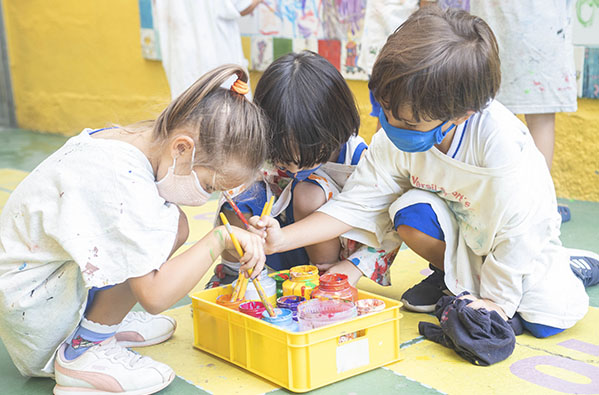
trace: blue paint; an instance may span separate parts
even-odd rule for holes
[[[18,267],[18,269],[19,271],[24,269],[25,268],[27,264],[24,262]]]

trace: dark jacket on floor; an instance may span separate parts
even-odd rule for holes
[[[457,296],[444,296],[436,303],[435,314],[440,322],[440,326],[425,322],[419,322],[419,332],[428,339],[444,346],[455,350],[457,354],[474,364],[482,366],[487,366],[503,360],[511,355],[515,346],[515,333],[509,323],[502,319],[500,315],[494,311],[489,312],[485,309],[476,310],[467,306],[470,300],[458,299],[458,297],[469,293],[465,292]]]

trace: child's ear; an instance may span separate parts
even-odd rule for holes
[[[170,141],[170,152],[172,157],[176,159],[182,159],[185,161],[191,161],[192,154],[194,145],[192,138],[186,135],[179,135]]]

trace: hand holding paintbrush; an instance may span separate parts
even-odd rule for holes
[[[273,308],[268,301],[266,294],[258,279],[254,278],[252,281],[267,311],[271,317],[277,316],[276,315]],[[245,289],[247,286],[247,280],[240,271],[240,276],[236,286],[231,297],[232,302],[244,297]],[[220,213],[221,220],[225,226],[228,232],[238,254],[243,257],[244,253],[226,217],[223,213]],[[247,274],[251,275],[254,269],[250,269]]]

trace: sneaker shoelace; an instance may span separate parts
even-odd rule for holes
[[[139,320],[144,321],[147,319],[147,315],[148,313],[140,311],[130,311],[122,322],[134,320],[135,319]]]
[[[112,342],[105,345],[103,345],[104,349],[104,354],[108,357],[112,359],[129,365],[129,367],[133,367],[140,362],[145,361],[145,357],[130,350],[124,347],[119,346],[116,342]]]

